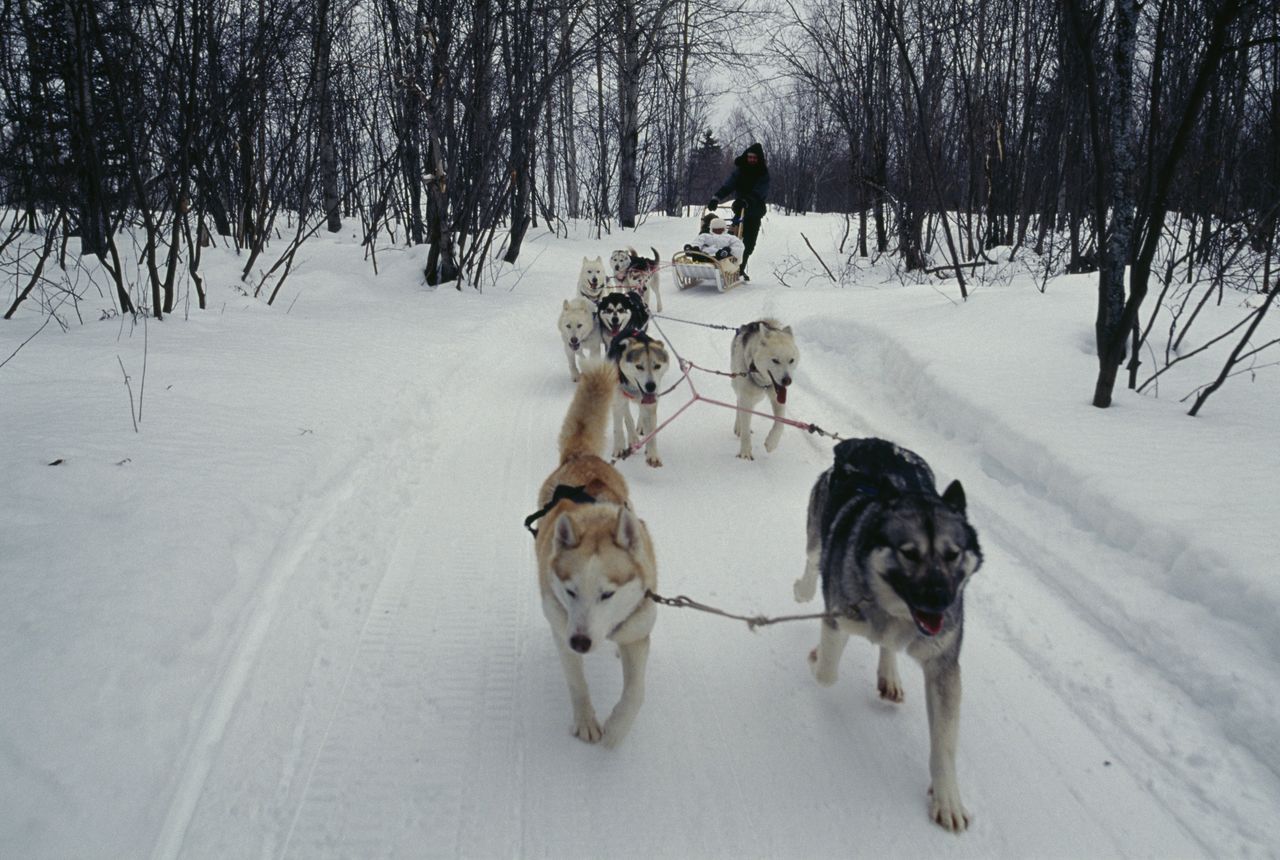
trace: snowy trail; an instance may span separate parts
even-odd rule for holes
[[[892,855],[990,856],[1059,843],[1065,854],[1199,856],[1267,841],[1246,823],[1274,798],[1232,798],[1232,816],[1210,815],[1225,780],[1257,776],[1250,761],[1172,760],[1150,713],[1186,713],[1177,730],[1220,746],[1219,728],[1165,680],[1124,689],[1151,659],[1093,616],[1079,592],[1053,585],[1062,559],[1038,561],[1028,537],[1063,511],[1027,505],[1023,488],[981,475],[983,451],[970,440],[901,424],[919,417],[872,407],[866,386],[816,384],[850,375],[823,351],[818,323],[793,400],[793,416],[841,423],[840,431],[896,436],[965,474],[983,531],[988,563],[971,590],[960,758],[961,786],[975,819],[971,833],[953,838],[926,821],[927,733],[918,669],[906,669],[907,703],[894,708],[874,697],[875,652],[863,642],[851,644],[838,686],[824,691],[810,679],[803,658],[817,637],[813,621],[751,633],[740,624],[687,611],[664,609],[655,632],[648,698],[631,738],[613,754],[570,738],[564,682],[537,602],[531,541],[519,525],[554,458],[554,440],[572,387],[562,369],[531,365],[487,333],[515,325],[539,303],[514,298],[445,354],[423,360],[446,377],[484,369],[486,385],[439,384],[405,398],[408,409],[344,479],[344,491],[286,535],[280,551],[294,560],[276,575],[270,635],[247,635],[235,666],[252,659],[254,670],[219,694],[221,707],[234,700],[235,717],[212,719],[157,849],[157,856],[371,857],[376,856],[838,856],[852,851],[850,839]],[[790,590],[803,558],[803,499],[829,457],[829,443],[788,430],[778,451],[748,464],[735,459],[731,412],[699,402],[662,434],[663,470],[630,460],[621,466],[658,546],[661,588],[741,612],[794,613]],[[686,356],[715,368],[727,362],[728,333],[663,326]],[[617,660],[605,657],[587,662],[594,697],[607,709],[621,688]],[[688,307],[723,319],[759,315],[759,297],[743,293]],[[1090,649],[1066,655],[1052,648],[1055,629]],[[1088,667],[1105,650],[1116,678],[1093,679]],[[702,392],[730,400],[727,380],[702,378]],[[1084,547],[1084,568],[1116,551],[1096,543]],[[320,616],[321,639],[306,633]]]
[[[211,311],[147,328],[109,319],[31,341],[0,378],[5,414],[6,529],[0,534],[3,731],[0,746],[0,855],[7,857],[696,857],[1280,857],[1277,641],[1269,627],[1280,609],[1268,539],[1274,534],[1274,405],[1250,390],[1225,391],[1213,417],[1189,423],[1173,402],[1129,395],[1101,416],[1074,387],[1091,372],[1092,281],[1068,276],[1043,293],[1020,274],[992,278],[960,304],[946,285],[905,285],[870,264],[843,288],[794,264],[836,251],[840,218],[772,216],[758,281],[731,292],[662,290],[669,316],[730,327],[771,315],[796,328],[802,359],[787,414],[846,436],[881,435],[923,453],[941,480],[962,479],[987,560],[968,590],[958,771],[972,829],[952,837],[927,820],[928,734],[920,670],[904,660],[905,703],[889,706],[875,695],[875,649],[852,641],[833,689],[818,687],[805,664],[819,632],[813,620],[761,628],[685,609],[659,609],[644,705],[629,739],[612,752],[573,739],[565,681],[537,598],[532,541],[520,525],[555,458],[556,437],[572,391],[553,321],[579,261],[622,242],[679,248],[689,223],[655,216],[634,236],[533,232],[519,266],[494,265],[483,292],[422,287],[423,248],[385,248],[375,277],[356,235],[317,238],[293,275],[287,303],[271,309],[244,293],[233,251],[210,252]],[[664,469],[632,459],[619,464],[655,540],[660,590],[746,615],[814,612],[791,597],[803,563],[805,501],[833,443],[788,427],[775,453],[760,450],[768,421],[755,418],[756,461],[738,461],[731,410],[695,402],[658,437]],[[657,329],[682,354],[707,368],[726,368],[731,332],[662,320]],[[609,709],[621,691],[620,663],[607,652],[586,661],[597,709]],[[119,371],[137,376],[146,364],[146,423],[135,433]],[[701,394],[732,401],[728,379],[695,371]],[[13,347],[45,321],[30,314],[0,334]],[[684,385],[658,407],[663,419],[687,403]]]

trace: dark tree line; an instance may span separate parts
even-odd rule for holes
[[[1225,258],[1264,272],[1257,290],[1275,293],[1270,261],[1275,249],[1280,173],[1280,5],[1252,0],[921,0],[837,0],[786,7],[790,25],[774,40],[791,76],[818,96],[843,137],[846,182],[838,186],[844,199],[813,204],[858,213],[857,254],[897,254],[908,271],[928,269],[933,245],[965,295],[967,267],[984,263],[999,246],[1030,247],[1042,254],[1059,240],[1067,253],[1065,272],[1098,271],[1099,294],[1096,336],[1099,370],[1093,403],[1107,406],[1125,358],[1135,388],[1144,340],[1144,302],[1154,278],[1168,288],[1175,260],[1220,269]],[[1222,281],[1223,271],[1196,280]]]
[[[273,301],[304,242],[318,231],[357,230],[374,261],[379,240],[429,245],[426,282],[480,286],[491,259],[517,260],[529,227],[585,218],[601,233],[704,200],[742,144],[764,142],[774,171],[773,204],[787,211],[842,210],[852,217],[854,254],[895,258],[906,272],[944,272],[965,295],[973,271],[1002,247],[1063,256],[1064,272],[1099,272],[1097,405],[1105,405],[1126,358],[1133,386],[1152,323],[1143,303],[1153,283],[1169,302],[1176,270],[1220,290],[1242,270],[1263,272],[1259,291],[1270,291],[1280,192],[1280,6],[1253,0],[789,0],[769,13],[748,0],[247,0],[0,0],[0,203],[11,216],[5,229],[45,232],[44,252],[23,265],[10,315],[51,263],[64,265],[69,237],[109,271],[118,310],[171,314],[184,277],[203,306],[200,249],[218,241],[240,252],[246,289]],[[744,106],[719,130],[711,120],[714,86],[736,88]],[[769,82],[751,75],[755,64],[784,69]],[[1186,299],[1188,325],[1209,289]],[[748,43],[766,48],[752,57],[737,50]]]

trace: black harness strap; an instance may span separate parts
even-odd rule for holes
[[[593,503],[597,500],[585,492],[585,488],[581,486],[572,486],[560,484],[554,489],[552,498],[547,505],[527,517],[524,521],[524,526],[536,537],[538,532],[533,524],[547,514],[559,502],[566,499],[579,504],[588,504]]]

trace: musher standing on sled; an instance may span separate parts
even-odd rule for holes
[[[741,263],[740,273],[743,280],[748,280],[746,269],[748,259],[754,250],[762,219],[766,211],[766,202],[769,186],[769,174],[761,144],[753,142],[734,162],[734,170],[726,181],[714,194],[708,204],[709,209],[714,210],[722,199],[732,196],[734,200],[733,211],[742,218],[742,237],[745,248]]]

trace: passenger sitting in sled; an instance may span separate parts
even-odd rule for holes
[[[718,217],[713,217],[708,224],[708,231],[699,235],[694,243],[685,245],[685,251],[699,252],[711,257],[726,275],[732,275],[737,273],[744,249],[742,240],[728,232],[726,222]]]

